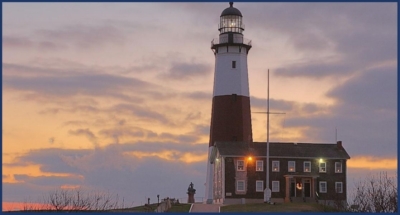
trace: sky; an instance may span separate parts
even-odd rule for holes
[[[52,190],[72,188],[110,192],[124,198],[125,205],[142,205],[149,198],[156,203],[156,196],[187,199],[187,187],[193,181],[197,202],[204,197],[215,56],[210,48],[212,39],[219,37],[218,25],[221,12],[228,7],[229,3],[2,3],[2,45],[3,49],[2,80],[3,133],[2,144],[2,168],[3,202],[36,202]],[[249,82],[252,112],[266,111],[267,84],[267,71],[270,70],[270,112],[283,112],[287,114],[270,116],[270,141],[320,143],[334,143],[340,139],[351,158],[348,162],[348,189],[352,189],[355,182],[369,175],[384,171],[393,177],[397,171],[397,3],[234,3],[242,13],[245,26],[244,37],[251,40],[253,46],[248,55]],[[252,117],[253,139],[257,142],[266,142],[266,115],[253,113]]]

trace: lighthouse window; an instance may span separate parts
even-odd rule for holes
[[[236,61],[232,61],[232,68],[236,68]]]

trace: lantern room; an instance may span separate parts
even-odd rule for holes
[[[219,30],[221,34],[233,32],[234,33],[238,33],[242,34],[244,30],[244,25],[242,22],[242,15],[240,11],[236,8],[233,7],[233,2],[230,2],[230,7],[226,8],[221,14],[220,19]]]

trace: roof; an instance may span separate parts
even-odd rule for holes
[[[294,158],[319,158],[342,159],[350,159],[350,157],[344,148],[335,143],[298,143],[276,142],[270,142],[269,146],[270,152],[269,157]],[[254,142],[250,144],[243,142],[216,142],[215,145],[219,152],[221,156],[246,156],[250,155],[260,157],[266,157],[266,142]]]
[[[230,7],[226,8],[221,14],[221,16],[232,15],[236,15],[242,17],[242,15],[240,11],[236,8],[233,7],[233,2],[230,2]]]

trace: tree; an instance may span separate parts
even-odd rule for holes
[[[356,212],[398,212],[397,179],[398,178],[388,177],[387,172],[383,172],[378,175],[372,176],[356,184],[356,191],[354,195],[353,201],[351,205],[350,210]]]
[[[122,202],[120,206],[118,194],[115,196],[107,192],[89,192],[78,189],[62,189],[60,190],[55,190],[44,196],[41,203],[44,206],[40,208],[33,208],[29,206],[30,205],[25,203],[24,210],[44,210],[67,211],[91,211],[95,210],[102,211],[120,208],[124,207]]]

